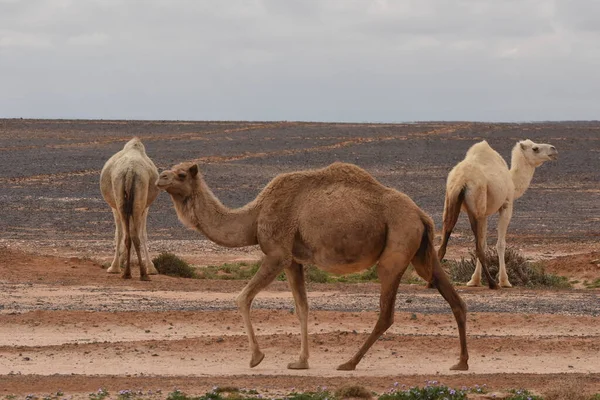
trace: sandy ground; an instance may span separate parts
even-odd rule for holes
[[[303,371],[286,370],[286,364],[296,358],[299,350],[299,325],[293,310],[293,300],[284,282],[277,282],[258,296],[252,314],[259,341],[267,357],[258,367],[250,370],[248,344],[241,318],[235,307],[234,298],[245,282],[189,280],[154,275],[152,282],[126,281],[106,272],[95,260],[27,253],[7,247],[0,248],[0,288],[0,386],[5,394],[44,394],[59,390],[80,398],[102,386],[115,393],[120,390],[169,391],[176,387],[191,393],[203,393],[214,385],[256,388],[266,393],[284,393],[292,389],[312,390],[321,385],[333,388],[354,382],[380,392],[390,388],[396,382],[412,386],[433,379],[455,386],[486,384],[490,390],[501,392],[509,388],[526,387],[540,392],[573,383],[589,392],[600,391],[600,334],[599,323],[600,309],[599,290],[534,290],[520,289],[493,291],[482,288],[458,288],[471,311],[468,317],[470,372],[452,372],[447,369],[456,361],[459,348],[455,323],[447,306],[438,294],[419,285],[400,286],[395,323],[369,352],[354,372],[338,372],[335,367],[349,358],[363,343],[377,319],[378,284],[309,285],[311,369]],[[565,256],[554,267],[560,273],[560,265],[584,265],[583,260],[568,264]],[[585,260],[588,264],[597,253],[590,253]],[[592,271],[579,271],[589,277]],[[571,259],[586,258],[579,254]]]
[[[600,169],[596,168],[600,151],[599,122],[516,124],[448,123],[386,124],[327,124],[311,123],[0,120],[0,397],[36,395],[42,397],[61,390],[65,397],[89,399],[88,394],[104,386],[115,399],[119,390],[138,390],[159,399],[176,387],[190,394],[202,394],[216,385],[257,389],[267,397],[302,390],[358,384],[380,393],[398,384],[423,386],[427,380],[436,380],[454,387],[487,385],[490,395],[524,387],[540,393],[563,388],[590,393],[600,392],[600,289],[587,289],[585,283],[600,278]],[[446,175],[472,144],[484,138],[508,160],[513,143],[524,138],[554,144],[560,151],[559,161],[539,167],[527,193],[516,203],[507,241],[530,258],[544,261],[548,271],[569,277],[575,289],[561,290],[458,288],[468,307],[469,372],[451,372],[448,368],[457,360],[459,348],[456,327],[448,306],[437,292],[418,285],[400,285],[394,324],[352,372],[338,372],[334,367],[350,358],[366,338],[378,317],[378,284],[309,284],[310,370],[286,370],[299,351],[299,326],[286,282],[276,282],[256,298],[252,315],[259,341],[266,356],[262,364],[250,370],[248,341],[233,300],[246,282],[190,280],[153,275],[151,282],[125,281],[108,273],[100,266],[112,257],[113,218],[98,190],[98,176],[104,162],[135,134],[143,139],[148,153],[161,170],[183,160],[196,160],[215,194],[229,207],[241,206],[251,200],[270,179],[282,172],[324,166],[336,160],[360,164],[382,182],[405,192],[440,224]],[[227,250],[180,226],[167,195],[161,195],[153,205],[148,220],[151,254],[171,250],[197,266],[259,259],[258,248]],[[448,258],[466,256],[473,245],[467,219],[461,218],[449,246]],[[489,244],[495,242],[495,218],[490,219]]]

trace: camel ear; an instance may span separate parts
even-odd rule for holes
[[[519,143],[519,144],[522,150],[526,150],[526,147],[524,143],[520,142]]]
[[[198,166],[197,164],[194,164],[189,168],[189,172],[192,177],[195,177],[197,175],[198,171]]]

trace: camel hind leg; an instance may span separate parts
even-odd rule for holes
[[[115,255],[110,267],[107,270],[108,273],[121,273],[121,257],[123,242],[123,225],[119,214],[117,210],[113,209],[112,210],[115,223]]]
[[[142,249],[144,253],[144,257],[146,261],[146,266],[148,274],[153,275],[159,274],[153,263],[150,257],[148,249],[147,226],[147,219],[149,211],[149,208],[145,208],[144,212],[142,216],[142,228],[141,226],[142,231],[140,235],[142,242]]]
[[[415,257],[411,260],[416,272],[425,279],[430,281],[434,287],[438,289],[443,298],[447,301],[451,308],[458,326],[460,345],[461,349],[459,362],[450,368],[452,370],[468,370],[468,356],[466,336],[466,306],[454,288],[444,270],[443,270],[435,252],[432,240],[428,236],[433,236],[433,225],[428,228],[427,236],[424,235],[421,245]]]
[[[290,266],[285,268],[285,271],[288,281],[290,287],[294,297],[296,307],[296,311],[301,327],[301,346],[299,360],[288,364],[288,369],[309,369],[308,360],[309,356],[308,343],[308,307],[307,294],[306,290],[303,265],[293,262]]]
[[[498,289],[498,285],[494,279],[490,274],[486,259],[486,249],[487,219],[485,216],[482,218],[476,218],[469,210],[468,214],[472,230],[475,236],[476,246],[476,255],[478,260],[476,269],[471,279],[467,284],[467,286],[478,286],[480,283],[482,269],[485,274],[490,289]]]
[[[498,237],[496,247],[499,260],[499,282],[501,287],[512,287],[509,281],[506,269],[505,259],[506,239],[506,235],[512,214],[513,207],[511,202],[499,210],[499,217],[497,230],[498,232]]]
[[[258,293],[270,284],[283,269],[291,263],[290,258],[277,255],[271,255],[267,254],[264,258],[259,269],[237,297],[236,302],[241,313],[245,324],[252,355],[250,363],[250,367],[255,367],[263,360],[264,354],[260,350],[252,325],[250,317],[250,311],[253,300]]]
[[[408,267],[412,254],[408,257],[406,252],[398,252],[382,256],[377,267],[377,273],[381,283],[380,302],[380,312],[376,324],[368,338],[355,355],[351,359],[337,367],[337,370],[353,370],[376,340],[393,324],[394,318],[394,309],[397,291],[402,276]]]
[[[142,259],[142,250],[141,246],[142,242],[140,237],[143,236],[142,229],[143,224],[142,219],[144,211],[140,212],[134,212],[132,219],[130,227],[130,236],[136,252],[137,257],[140,270],[140,280],[145,281],[149,281],[150,279],[148,275],[146,265]]]

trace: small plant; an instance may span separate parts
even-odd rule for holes
[[[127,390],[120,390],[118,393],[117,397],[119,400],[123,400],[130,399],[134,396],[135,393],[130,390],[126,389]]]
[[[89,394],[89,398],[92,400],[102,400],[106,398],[109,394],[109,392],[104,388],[100,388],[97,392],[91,393]]]
[[[187,262],[172,253],[164,252],[152,260],[156,268],[160,274],[171,276],[187,278],[195,278],[196,274],[194,268],[190,266]]]
[[[527,390],[525,389],[511,389],[513,390],[509,390],[510,395],[504,399],[507,400],[543,400],[543,398],[539,396],[535,395],[534,395]]]
[[[354,398],[371,399],[373,396],[373,394],[363,386],[354,385],[352,386],[345,386],[338,389],[335,393],[335,397],[339,399]]]
[[[284,400],[329,400],[335,398],[325,387],[317,389],[319,390],[312,392],[310,391],[301,393],[293,392],[284,397]]]
[[[507,248],[505,254],[505,261],[508,277],[512,285],[517,286],[540,287],[567,288],[571,286],[567,278],[548,273],[547,274],[542,263],[533,263],[529,261],[517,250],[513,248]],[[443,266],[448,270],[453,281],[460,282],[465,282],[469,281],[475,269],[477,259],[475,253],[471,250],[469,259],[461,258],[461,261],[444,260]],[[490,247],[486,253],[486,260],[490,273],[493,277],[497,277],[499,270],[499,263],[497,251],[494,247]],[[482,284],[488,284],[484,274],[482,277]]]
[[[456,390],[440,384],[436,381],[428,381],[426,386],[422,388],[417,387],[413,387],[406,389],[398,390],[397,387],[389,392],[380,396],[378,400],[446,400],[467,400],[467,394],[465,390]]]
[[[584,283],[585,287],[589,289],[600,288],[600,277],[592,282],[585,281]]]

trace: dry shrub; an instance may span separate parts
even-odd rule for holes
[[[356,385],[350,386],[344,386],[335,391],[335,397],[339,399],[357,398],[366,399],[371,399],[373,396],[371,392],[364,387]]]
[[[546,287],[569,287],[570,285],[567,278],[558,276],[553,274],[546,273],[542,263],[533,263],[529,261],[517,250],[513,248],[507,248],[505,254],[505,260],[507,272],[510,281],[513,286]],[[468,282],[474,272],[476,263],[476,257],[474,251],[470,251],[470,259],[463,258],[459,261],[446,260],[444,265],[453,281],[460,282]],[[497,251],[494,247],[490,247],[486,253],[486,261],[491,275],[497,278],[499,270],[499,263]],[[487,280],[482,273],[482,283],[487,285]]]
[[[192,267],[185,261],[172,253],[164,252],[158,255],[157,257],[152,260],[156,268],[160,274],[179,277],[190,278],[195,278],[196,274],[194,268]]]

